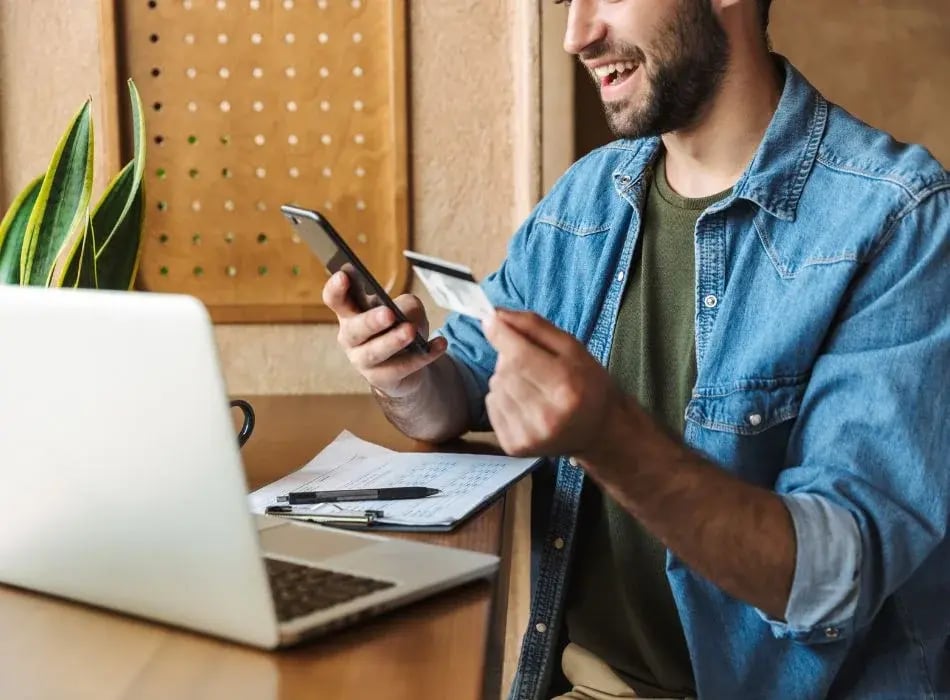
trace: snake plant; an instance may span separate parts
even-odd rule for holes
[[[91,100],[87,100],[76,114],[59,142],[46,172],[29,183],[15,199],[0,223],[0,284],[10,284],[128,290],[133,288],[142,248],[145,205],[143,179],[145,160],[145,129],[142,102],[133,81],[129,80],[134,146],[133,157],[113,179],[94,208],[91,201],[94,143]]]

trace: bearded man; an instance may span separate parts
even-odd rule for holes
[[[950,692],[950,432],[947,421],[950,362],[950,176],[923,148],[896,142],[823,98],[787,60],[770,51],[767,33],[770,0],[575,0],[569,4],[565,48],[581,60],[598,86],[616,141],[584,157],[565,174],[515,234],[501,267],[482,284],[498,313],[483,325],[465,316],[451,315],[424,355],[400,352],[428,325],[420,300],[406,294],[396,301],[414,323],[398,326],[387,308],[360,313],[349,299],[345,275],[330,279],[323,297],[340,319],[339,341],[393,423],[412,437],[439,442],[473,429],[493,429],[507,453],[550,457],[533,481],[532,610],[512,694],[513,699],[669,697],[801,699],[947,697]]]

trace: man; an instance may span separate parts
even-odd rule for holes
[[[510,454],[550,456],[550,469],[535,474],[532,616],[524,641],[513,698],[687,697],[719,698],[909,698],[950,694],[950,477],[947,396],[950,367],[950,176],[923,148],[899,144],[824,100],[787,61],[768,52],[768,0],[573,0],[564,47],[578,56],[597,82],[617,141],[584,157],[567,172],[513,237],[505,262],[483,285],[499,312],[486,324],[452,315],[426,355],[399,353],[414,337],[409,324],[387,330],[394,318],[386,308],[359,314],[347,298],[345,277],[328,281],[323,299],[340,316],[340,343],[395,425],[416,438],[440,442],[471,428],[492,428]],[[397,302],[425,334],[429,330],[419,300],[404,295]]]

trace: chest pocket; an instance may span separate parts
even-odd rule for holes
[[[798,417],[807,383],[805,376],[770,380],[744,380],[725,390],[698,389],[687,406],[686,417],[686,437],[688,442],[718,463],[748,481],[762,486],[771,487],[779,473],[785,466],[788,443],[795,421]]]

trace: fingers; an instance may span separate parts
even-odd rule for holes
[[[508,324],[505,318],[497,314],[494,318],[483,323],[486,337],[499,354],[499,358],[495,373],[516,375],[542,389],[550,385],[553,378],[560,376],[563,371],[563,363],[561,358],[535,343]]]
[[[387,307],[378,307],[358,315],[340,319],[338,337],[340,344],[348,351],[355,349],[392,327],[395,321],[395,314]]]
[[[397,386],[401,380],[419,371],[444,355],[448,345],[446,339],[442,337],[435,337],[429,344],[429,350],[427,354],[413,353],[391,356],[388,360],[361,371],[362,375],[371,385],[382,388]]]
[[[515,311],[504,309],[497,309],[495,318],[502,321],[537,346],[555,355],[562,355],[570,353],[576,346],[576,338],[561,330],[542,317],[532,312]]]
[[[338,271],[329,278],[322,291],[322,297],[324,304],[336,314],[339,320],[359,315],[361,312],[348,294],[350,281],[346,274]]]

